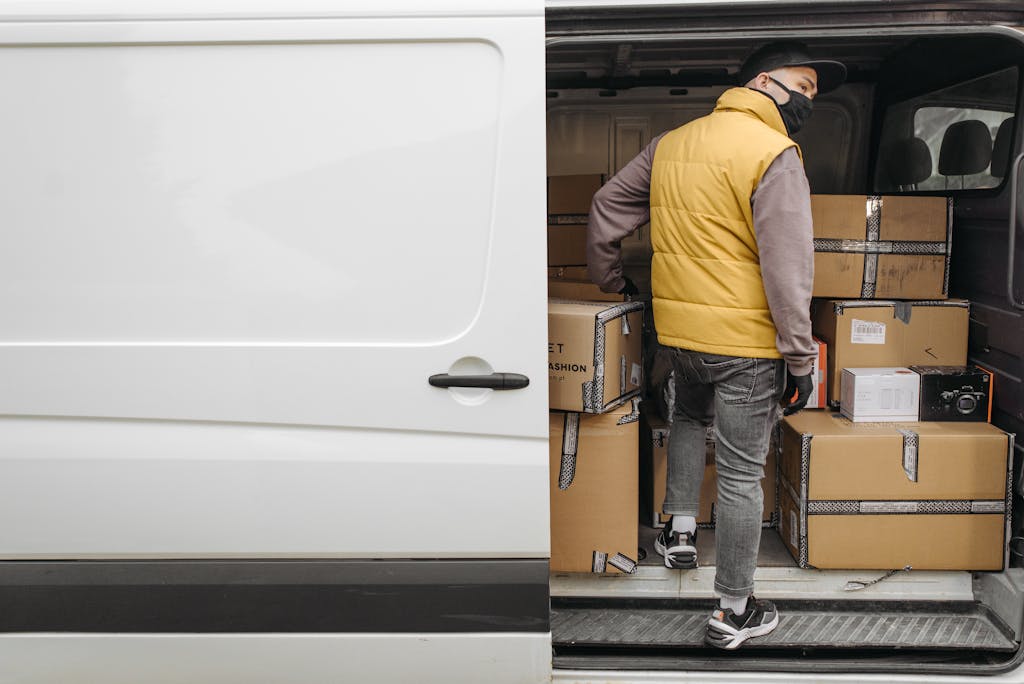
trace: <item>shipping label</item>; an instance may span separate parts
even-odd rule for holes
[[[883,323],[853,319],[851,323],[851,343],[856,344],[869,344],[884,345],[886,336],[886,325]]]

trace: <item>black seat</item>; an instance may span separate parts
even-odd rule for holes
[[[1009,117],[1000,124],[995,137],[992,150],[991,175],[1000,178],[1005,177],[1009,162],[1015,117]]]
[[[924,140],[916,137],[893,141],[883,149],[882,162],[892,188],[901,191],[911,191],[917,189],[917,184],[923,182],[931,176],[933,167],[932,157],[929,149]]]
[[[938,168],[939,173],[944,176],[961,176],[961,187],[964,187],[963,176],[983,172],[988,169],[992,159],[992,137],[988,126],[980,120],[966,120],[952,124],[946,129],[940,149]]]

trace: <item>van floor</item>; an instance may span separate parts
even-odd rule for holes
[[[852,571],[800,569],[782,542],[776,528],[763,528],[754,585],[759,597],[774,599],[822,600],[975,601],[972,573],[964,571],[918,571],[902,572],[860,591],[845,591],[844,586],[850,581],[869,581],[885,573],[878,571]],[[550,583],[551,597],[590,597],[636,599],[650,598],[667,599],[711,599],[715,597],[713,585],[715,572],[715,529],[700,529],[697,535],[699,568],[685,571],[666,568],[652,545],[659,530],[640,523],[638,536],[642,557],[634,574],[551,573]]]
[[[755,582],[757,596],[777,601],[782,621],[774,633],[747,643],[743,648],[900,649],[969,649],[1006,652],[1016,650],[1018,635],[1006,625],[1017,616],[1000,616],[975,595],[978,579],[968,571],[903,571],[875,584],[851,592],[844,588],[850,581],[870,582],[886,573],[878,571],[850,571],[798,569],[775,529],[763,529]],[[698,531],[698,569],[683,571],[666,568],[652,546],[658,530],[640,524],[641,561],[633,575],[552,573],[550,579],[553,641],[558,653],[574,653],[581,649],[635,647],[676,650],[701,647],[708,615],[714,604],[714,529]]]

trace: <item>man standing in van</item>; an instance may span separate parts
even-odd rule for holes
[[[725,91],[710,114],[659,136],[595,195],[590,213],[587,250],[591,279],[605,291],[637,295],[637,288],[622,272],[620,241],[649,220],[653,245],[652,280],[654,319],[660,343],[672,350],[676,398],[670,435],[666,495],[663,511],[671,517],[655,543],[670,568],[696,568],[696,521],[705,456],[705,427],[714,423],[718,480],[715,588],[722,598],[708,621],[706,644],[734,650],[748,638],[769,634],[779,623],[773,602],[753,598],[753,580],[760,538],[763,503],[761,484],[772,430],[782,401],[787,415],[804,408],[812,391],[811,362],[815,355],[809,314],[813,275],[813,242],[809,188],[798,146],[791,139],[811,113],[813,97],[841,85],[847,71],[839,62],[811,59],[802,43],[785,42],[766,45],[750,56],[739,70],[739,86]]]

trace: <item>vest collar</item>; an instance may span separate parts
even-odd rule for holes
[[[776,103],[773,98],[765,93],[744,87],[733,87],[725,92],[718,98],[714,112],[727,111],[736,111],[753,116],[783,135],[789,137],[788,133]]]

